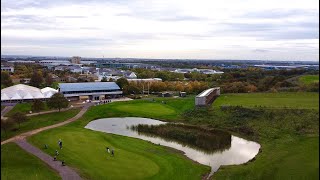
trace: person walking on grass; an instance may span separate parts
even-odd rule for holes
[[[59,146],[61,150],[62,148],[62,141],[60,139]]]
[[[56,161],[57,159],[57,157],[55,155],[53,160]]]
[[[114,156],[114,149],[111,150],[111,155]]]
[[[109,147],[106,147],[107,152],[110,153],[110,151]]]
[[[60,155],[59,154],[58,150],[56,150],[55,153],[56,156]]]
[[[65,166],[65,162],[66,161],[62,160],[62,166]]]

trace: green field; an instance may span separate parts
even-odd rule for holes
[[[306,85],[319,82],[319,75],[305,75],[300,77],[299,78],[299,82],[303,83],[304,84],[308,84]]]
[[[6,135],[4,132],[5,131],[1,131],[1,141],[22,133],[25,132],[42,127],[47,126],[61,122],[66,120],[76,115],[80,110],[81,109],[70,109],[72,110],[62,111],[64,112],[59,112],[44,114],[41,115],[29,116],[26,122],[21,123],[20,128],[19,130],[9,130]],[[18,125],[15,125],[16,128],[18,128]]]
[[[317,137],[298,137],[293,139],[291,138],[285,139],[287,138],[278,139],[273,142],[264,143],[262,149],[263,152],[258,155],[257,160],[253,163],[249,163],[246,165],[234,166],[230,166],[223,168],[221,168],[218,172],[214,174],[213,179],[232,179],[236,180],[241,179],[275,179],[279,180],[308,179],[319,179],[319,136]]]
[[[263,151],[257,156],[255,161],[246,165],[226,166],[213,175],[213,179],[318,179],[319,161],[318,163],[319,141],[319,105],[317,93],[257,93],[253,94],[227,94],[220,96],[214,104],[214,108],[204,109],[206,108],[194,109],[194,100],[192,96],[187,98],[155,98],[156,102],[149,100],[137,100],[126,102],[119,102],[92,107],[77,121],[62,127],[43,132],[27,139],[41,149],[45,143],[50,145],[46,153],[53,155],[58,139],[63,139],[65,148],[61,151],[61,158],[65,159],[68,165],[78,170],[82,176],[88,179],[197,179],[209,172],[209,168],[192,162],[173,150],[165,147],[159,146],[137,139],[88,130],[83,128],[86,124],[92,120],[105,117],[123,117],[127,116],[146,117],[165,120],[176,121],[228,130],[236,134],[260,142]],[[221,110],[218,105],[240,105],[252,108]],[[116,157],[108,157],[105,151],[106,146],[114,148]],[[307,107],[295,109],[299,104]],[[265,106],[270,108],[260,108],[255,106]]]
[[[201,179],[201,176],[209,172],[209,167],[203,166],[193,162],[174,150],[136,139],[98,132],[93,131],[82,128],[73,123],[73,124],[47,131],[29,138],[32,143],[41,148],[45,142],[49,145],[49,149],[44,151],[53,156],[55,149],[58,149],[57,140],[62,139],[64,145],[63,149],[59,151],[59,158],[65,160],[67,164],[79,170],[82,177],[89,179],[170,179]],[[115,157],[111,157],[106,151],[106,146],[115,149]]]
[[[17,112],[22,112],[28,114],[29,114],[30,110],[31,112],[32,103],[19,103],[15,105],[14,108],[7,113],[6,116],[9,116]],[[44,111],[51,110],[47,107],[46,102],[45,105],[44,110],[41,111]]]
[[[246,107],[250,107],[261,106],[269,108],[282,108],[315,109],[319,109],[319,93],[301,92],[295,93],[250,93],[244,94],[246,93],[240,94],[242,93],[236,94],[222,94],[214,103],[215,107],[223,105],[229,106],[228,105],[234,106],[239,105]]]
[[[20,179],[27,180],[44,180],[42,179],[54,180],[61,179],[57,173],[49,168],[46,164],[36,157],[28,153],[23,150],[17,145],[13,143],[8,143],[10,144],[1,145],[1,180],[16,180]]]

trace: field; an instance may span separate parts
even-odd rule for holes
[[[299,82],[304,83],[302,84],[307,84],[307,85],[312,83],[316,83],[319,82],[319,75],[305,75],[300,77],[299,78]]]
[[[25,132],[42,127],[47,126],[61,122],[66,120],[76,115],[80,110],[78,109],[70,109],[72,110],[62,111],[64,112],[59,112],[44,114],[41,115],[29,116],[26,122],[21,123],[20,128],[19,130],[9,130],[6,135],[3,130],[2,132],[1,130],[1,141],[22,133]],[[14,125],[16,126],[17,129],[18,127],[18,125]]]
[[[1,110],[3,110],[5,107],[6,106],[1,106]]]
[[[63,139],[64,147],[59,158],[63,158],[67,164],[78,170],[82,177],[89,179],[198,179],[209,171],[209,167],[193,162],[175,150],[133,138],[92,131],[82,128],[92,120],[105,117],[144,117],[172,121],[180,121],[191,124],[207,126],[230,131],[237,135],[259,142],[262,147],[262,152],[258,154],[254,162],[243,165],[230,166],[222,167],[218,172],[214,174],[213,179],[318,179],[319,163],[318,159],[319,145],[319,105],[317,93],[257,93],[253,94],[226,94],[219,97],[212,108],[194,108],[194,97],[180,98],[155,98],[155,103],[150,99],[137,100],[126,102],[119,102],[91,107],[79,120],[65,126],[43,132],[27,139],[40,148],[45,144],[49,144],[49,149],[44,151],[52,156],[57,146],[57,139]],[[240,105],[249,108],[239,108],[220,109],[219,105]],[[110,157],[105,150],[107,146],[115,149],[115,157]],[[304,108],[296,109],[300,103]],[[269,108],[258,108],[263,105]]]
[[[296,93],[265,93],[235,94],[223,94],[215,101],[214,106],[217,107],[223,105],[233,105],[231,106],[240,105],[246,107],[251,107],[260,106],[270,108],[283,108],[306,109],[319,109],[319,93],[314,93],[298,92]]]
[[[57,173],[52,170],[38,158],[28,153],[23,150],[17,145],[13,143],[8,143],[10,144],[1,145],[1,179],[6,180],[20,179],[29,180],[41,180],[45,179],[52,180],[56,180],[61,179]]]

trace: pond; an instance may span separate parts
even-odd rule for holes
[[[129,127],[140,125],[138,124],[151,125],[156,125],[167,124],[161,121],[147,118],[131,117],[126,117],[124,118],[105,118],[92,121],[84,127],[93,130],[98,131],[120,135],[137,138],[148,141],[152,142],[152,143],[170,147],[184,152],[187,157],[202,164],[210,166],[211,168],[210,176],[219,169],[220,166],[225,165],[233,165],[242,164],[247,162],[253,158],[258,154],[260,147],[258,143],[251,141],[246,140],[237,136],[231,135],[231,141],[229,146],[220,150],[209,153],[198,148],[195,148],[179,142],[162,138],[139,133],[131,128]]]

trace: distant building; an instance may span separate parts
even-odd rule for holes
[[[71,59],[71,63],[74,64],[80,64],[81,62],[81,57],[77,56],[73,56]]]
[[[182,97],[186,97],[186,92],[179,92],[179,96]]]
[[[160,78],[149,78],[145,79],[127,79],[128,82],[133,82],[137,83],[140,82],[138,83],[145,82],[151,82],[149,83],[156,82],[162,82],[162,79]]]
[[[14,67],[10,66],[1,66],[1,71],[9,72],[13,73],[14,71]]]
[[[133,72],[128,72],[124,73],[124,76],[129,79],[136,79],[137,77],[137,75]]]
[[[211,105],[215,99],[219,96],[220,96],[220,87],[215,87],[217,88],[213,88],[205,90],[199,94],[195,97],[195,105],[198,106],[204,106]]]
[[[115,98],[121,96],[122,96],[122,92],[119,86],[114,82],[86,82],[82,83],[59,83],[59,92],[63,94],[65,97],[71,100],[89,99],[90,100],[99,100],[111,98]]]

